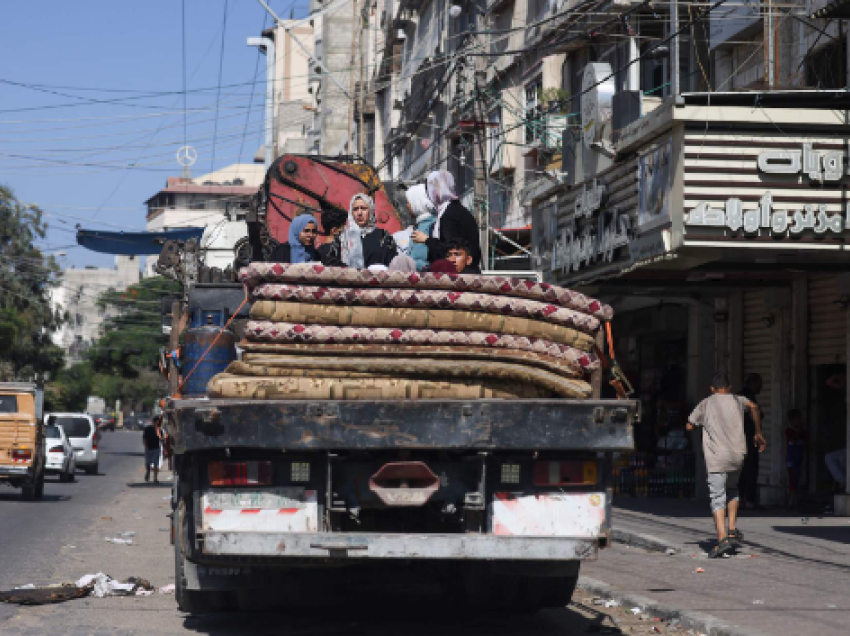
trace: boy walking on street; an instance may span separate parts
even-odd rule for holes
[[[743,534],[736,527],[739,504],[738,481],[747,451],[744,427],[744,410],[749,410],[755,424],[755,443],[759,452],[763,452],[766,447],[766,442],[762,434],[760,411],[755,403],[744,397],[733,395],[728,377],[725,373],[716,373],[712,379],[711,396],[702,401],[689,416],[687,429],[692,431],[696,427],[703,427],[703,449],[708,475],[708,482],[712,512],[716,527],[718,543],[709,554],[709,558],[718,558],[733,550],[732,542],[739,543],[743,540]],[[728,533],[727,528],[727,509],[728,513]]]

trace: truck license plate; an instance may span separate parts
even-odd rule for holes
[[[207,531],[284,532],[312,532],[317,530],[318,524],[317,494],[315,490],[307,490],[302,487],[292,487],[255,490],[220,490],[203,492],[202,509],[203,529]]]

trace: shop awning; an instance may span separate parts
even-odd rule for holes
[[[850,0],[834,0],[822,8],[812,13],[809,17],[812,19],[850,19]]]
[[[94,230],[87,230],[77,227],[77,243],[90,250],[103,253],[121,255],[142,255],[159,254],[165,241],[169,240],[186,241],[193,238],[200,240],[205,228],[184,228],[172,230],[155,232],[114,232]]]

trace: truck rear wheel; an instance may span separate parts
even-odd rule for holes
[[[570,603],[578,580],[578,575],[573,576],[547,577],[525,577],[525,601],[528,607],[535,610],[545,608],[559,608],[564,607]]]
[[[188,524],[185,499],[180,501],[173,515],[174,532],[175,576],[175,598],[181,611],[191,614],[199,614],[220,612],[230,608],[234,604],[233,595],[226,592],[205,590],[186,590],[186,579],[184,571],[186,557],[183,552],[183,547],[188,541]]]
[[[23,485],[22,490],[22,496],[23,500],[27,501],[31,501],[35,500],[36,496],[36,485],[33,483],[28,483]]]

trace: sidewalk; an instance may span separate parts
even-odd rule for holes
[[[711,615],[729,622],[769,634],[845,634],[850,620],[850,520],[838,517],[805,516],[771,510],[760,512],[744,511],[738,527],[745,533],[745,543],[734,557],[717,560],[708,560],[704,554],[714,544],[714,530],[707,503],[666,499],[637,499],[625,496],[617,499],[614,508],[614,528],[628,534],[649,535],[662,543],[680,551],[673,556],[620,544],[602,552],[598,561],[582,567],[582,574],[608,583],[615,589],[652,598],[664,604]]]

